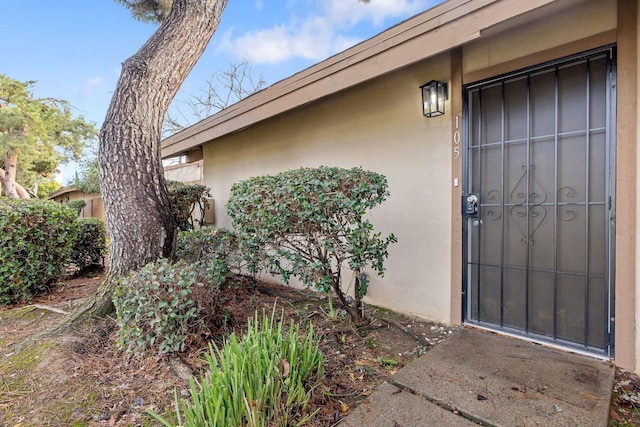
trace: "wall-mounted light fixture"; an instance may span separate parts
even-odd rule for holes
[[[447,84],[443,82],[435,80],[433,80],[419,87],[422,91],[423,115],[426,117],[434,117],[442,115],[445,113],[445,101],[448,99]]]

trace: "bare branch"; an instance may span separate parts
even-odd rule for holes
[[[174,108],[179,117],[168,113],[165,117],[163,128],[163,135],[168,136],[212,115],[263,89],[267,85],[262,75],[256,78],[252,75],[250,66],[247,61],[234,64],[230,64],[228,70],[219,70],[210,77],[205,80],[205,87],[196,95],[191,95],[183,102],[188,110],[186,114],[178,107]]]

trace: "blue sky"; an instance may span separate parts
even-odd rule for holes
[[[34,94],[39,97],[53,97],[69,101],[80,114],[100,127],[120,72],[120,64],[137,51],[155,30],[156,26],[135,21],[127,9],[111,0],[0,0],[2,15],[2,41],[0,45],[0,73],[20,81],[35,80]],[[205,85],[205,80],[218,70],[227,70],[229,65],[247,61],[254,76],[262,75],[268,86],[374,35],[440,2],[436,0],[373,0],[366,5],[356,0],[229,0],[219,27],[207,49],[174,100],[174,108],[183,104],[190,94],[197,94]],[[74,177],[75,165],[62,166],[64,184]]]

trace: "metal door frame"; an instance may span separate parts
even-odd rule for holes
[[[484,324],[469,320],[471,307],[469,296],[470,255],[469,240],[469,218],[462,212],[462,320],[465,324],[519,337],[532,341],[568,349],[597,357],[614,358],[615,314],[615,289],[616,183],[616,86],[616,44],[607,46],[501,75],[463,86],[463,126],[462,193],[467,194],[470,186],[469,167],[470,120],[469,107],[469,93],[473,89],[540,71],[574,63],[604,53],[608,54],[607,65],[606,108],[607,114],[606,145],[605,176],[607,181],[605,185],[609,205],[606,214],[608,225],[605,231],[607,258],[605,265],[606,306],[605,311],[606,326],[604,324],[606,341],[605,348],[601,349],[579,345],[573,342],[563,340],[553,336],[537,335],[529,331],[524,331],[499,325]]]

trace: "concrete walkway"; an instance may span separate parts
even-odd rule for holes
[[[614,376],[614,367],[611,363],[546,347],[517,339],[473,329],[462,329],[401,370],[358,406],[340,423],[340,427],[414,427],[437,426],[471,426],[480,424],[487,426],[588,426],[607,427]]]

